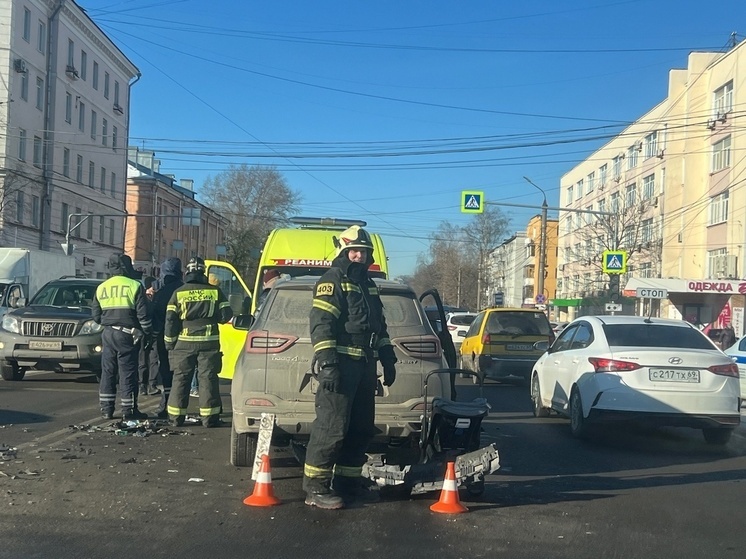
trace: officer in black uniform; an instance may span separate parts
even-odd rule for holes
[[[205,275],[205,264],[203,258],[193,257],[186,266],[185,284],[175,290],[167,306],[164,334],[165,347],[170,350],[169,360],[174,369],[173,385],[168,401],[167,411],[172,425],[179,426],[183,425],[188,408],[190,387],[196,367],[199,381],[199,407],[200,415],[206,427],[214,427],[220,424],[219,416],[222,409],[218,380],[218,375],[222,367],[218,324],[229,322],[233,315],[229,302],[219,287],[211,285]]]
[[[377,379],[376,360],[380,360],[384,373],[384,385],[392,386],[396,376],[394,351],[388,335],[382,304],[377,287],[367,273],[373,261],[373,245],[369,234],[357,225],[342,232],[336,241],[338,253],[330,268],[315,285],[313,303],[310,315],[310,331],[316,360],[320,368],[318,374],[319,387],[316,393],[316,418],[312,426],[304,467],[303,487],[307,494],[305,504],[325,509],[339,509],[350,499],[377,497],[365,487],[361,474],[366,458],[365,451],[376,431],[374,420]]]
[[[167,306],[175,290],[183,285],[182,278],[182,263],[180,259],[175,257],[165,260],[161,265],[160,273],[161,279],[161,287],[154,296],[151,307],[152,311],[153,328],[155,333],[155,346],[158,356],[158,372],[163,389],[160,402],[156,410],[156,418],[163,419],[168,419],[167,404],[172,387],[173,371],[169,359],[169,354],[164,341],[164,334]]]
[[[112,276],[97,287],[92,304],[92,317],[95,322],[105,327],[102,334],[102,374],[99,390],[99,398],[102,416],[107,419],[112,419],[115,405],[118,375],[121,407],[124,420],[145,419],[147,415],[139,411],[137,405],[138,381],[138,359],[141,339],[151,339],[152,330],[143,285],[138,281],[140,273],[134,271],[130,257],[123,254],[115,254],[110,257],[108,266]]]

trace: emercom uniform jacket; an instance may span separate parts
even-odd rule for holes
[[[338,363],[338,354],[348,355],[354,359],[361,359],[376,353],[383,365],[394,364],[396,360],[383,313],[383,307],[377,287],[366,271],[372,260],[372,256],[365,264],[350,262],[344,250],[332,263],[332,267],[320,278],[315,287],[310,319],[311,340],[320,366]]]
[[[97,288],[91,305],[92,317],[95,322],[104,326],[118,326],[116,327],[138,329],[148,336],[153,332],[144,289],[141,283],[124,275],[115,275],[100,284]]]
[[[217,287],[210,284],[203,273],[190,273],[185,276],[185,283],[174,291],[166,309],[164,336],[164,341],[167,347],[173,347],[178,340],[180,347],[183,343],[190,344],[197,344],[200,349],[220,349],[218,324],[228,322],[233,315],[230,305],[222,291]]]

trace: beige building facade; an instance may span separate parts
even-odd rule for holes
[[[559,233],[558,295],[567,306],[559,307],[567,318],[586,313],[582,300],[595,294],[617,299],[610,276],[602,271],[604,249],[622,249],[629,255],[627,272],[620,275],[621,295],[627,296],[625,312],[687,319],[693,323],[719,327],[733,320],[739,334],[743,332],[744,258],[746,254],[746,182],[746,159],[743,154],[744,133],[739,123],[744,113],[738,109],[746,102],[746,46],[738,45],[725,53],[690,53],[686,68],[670,71],[667,96],[661,103],[625,129],[562,178]],[[667,295],[661,299],[636,298],[639,287],[651,287]]]

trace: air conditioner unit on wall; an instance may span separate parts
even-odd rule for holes
[[[716,128],[716,121],[715,119],[712,119],[708,120],[706,125],[708,129],[713,130]]]
[[[26,61],[20,58],[14,60],[14,68],[17,73],[27,73],[28,71]]]

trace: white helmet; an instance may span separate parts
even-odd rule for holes
[[[367,249],[372,256],[373,250],[374,250],[372,241],[368,232],[357,225],[354,225],[342,232],[339,237],[333,237],[334,243],[337,248],[337,256],[346,249],[356,248],[359,249]]]

